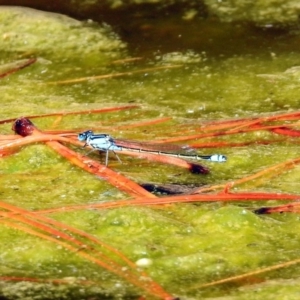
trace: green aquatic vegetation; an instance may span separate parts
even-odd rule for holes
[[[52,59],[71,60],[76,60],[87,55],[93,64],[107,63],[109,59],[120,57],[120,50],[125,46],[111,30],[107,24],[100,27],[95,27],[93,23],[84,23],[60,14],[50,13],[24,8],[0,7],[1,33],[2,38],[1,49],[2,52],[10,52],[10,51],[22,53],[27,52],[32,55],[44,57],[44,63],[50,63],[50,56]]]
[[[299,4],[297,0],[290,0],[286,1],[282,0],[268,1],[259,1],[255,2],[245,0],[231,1],[219,1],[203,0],[211,12],[219,16],[222,20],[231,21],[251,21],[256,23],[260,25],[267,25],[272,26],[272,24],[278,25],[296,23],[299,17]]]
[[[110,258],[113,254],[68,228],[80,230],[126,255],[134,264],[148,258],[150,263],[137,269],[146,271],[150,277],[172,295],[195,298],[228,297],[274,296],[275,284],[279,293],[293,295],[299,273],[297,265],[253,277],[254,286],[247,286],[247,280],[202,289],[203,284],[289,261],[298,258],[299,221],[296,215],[257,216],[253,209],[279,204],[274,196],[284,193],[299,194],[297,161],[293,162],[294,167],[284,174],[285,167],[270,171],[263,178],[248,181],[231,189],[232,194],[250,191],[272,193],[272,197],[262,202],[240,200],[227,206],[217,203],[175,203],[164,205],[123,206],[111,208],[109,204],[134,198],[107,182],[107,176],[99,177],[79,169],[47,146],[39,144],[31,144],[13,149],[15,153],[0,158],[1,202],[26,210],[22,212],[2,207],[0,255],[1,295],[8,298],[38,297],[46,289],[52,299],[87,297],[134,298],[146,292],[131,285],[127,280],[92,262],[91,256],[102,252]],[[81,39],[71,39],[74,44],[48,49],[43,38],[31,54],[26,54],[29,48],[11,44],[9,53],[1,53],[1,63],[7,65],[21,56],[38,56],[36,63],[1,79],[1,119],[63,111],[79,111],[118,106],[130,103],[140,107],[111,112],[47,117],[33,120],[42,131],[70,131],[74,135],[88,129],[108,133],[115,137],[149,141],[182,137],[210,132],[205,126],[216,120],[247,118],[245,125],[255,117],[270,116],[298,109],[298,72],[299,56],[296,52],[283,51],[275,46],[261,53],[215,57],[208,52],[200,54],[194,51],[173,52],[144,60],[113,64],[117,52],[122,59],[123,45],[118,39],[113,42],[113,51],[104,58],[97,58],[99,43],[92,39],[89,44],[91,51],[85,50],[84,55],[80,56],[83,44]],[[137,183],[174,183],[203,189],[229,183],[298,157],[297,138],[262,130],[232,135],[217,136],[183,141],[179,144],[217,142],[216,149],[200,149],[204,153],[221,152],[229,157],[227,164],[209,165],[211,172],[207,177],[191,173],[178,167],[121,155],[122,165],[111,154],[109,168]],[[62,223],[59,234],[55,231],[46,236],[44,231],[24,222],[23,216],[33,221],[38,215]],[[75,30],[97,36],[104,29],[98,26],[82,28],[76,20]],[[1,124],[1,134],[4,142],[12,132],[10,123]],[[280,128],[291,125],[292,120],[266,122],[266,126],[276,125]],[[77,244],[60,244],[66,231]],[[77,153],[86,154],[87,150],[78,145],[65,144]],[[79,83],[60,84],[62,80],[90,77]],[[97,79],[97,75],[114,74],[118,72],[125,76]],[[101,162],[98,153],[88,153],[89,159]],[[154,69],[171,64],[181,65],[176,68]],[[222,200],[222,194],[213,194],[213,201]],[[164,119],[160,124],[145,123],[154,120]],[[245,144],[240,147],[232,147],[233,143]],[[227,143],[224,148],[218,148],[221,142]],[[22,282],[13,282],[12,278],[20,278]],[[79,205],[76,209],[68,211],[69,207]],[[108,204],[97,209],[96,204]],[[120,264],[121,272],[128,268]],[[292,128],[297,134],[297,123]],[[34,282],[22,281],[26,277]],[[36,229],[35,235],[28,229]],[[117,263],[123,261],[118,256]]]

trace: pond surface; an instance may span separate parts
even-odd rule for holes
[[[38,58],[35,64],[1,79],[0,85],[1,103],[0,119],[65,111],[78,111],[135,104],[140,108],[102,114],[72,115],[63,118],[51,117],[33,120],[41,130],[74,130],[78,132],[92,128],[116,137],[148,141],[194,134],[202,124],[210,121],[254,117],[299,110],[299,81],[300,75],[299,30],[292,28],[257,28],[249,24],[223,24],[212,18],[198,17],[183,21],[181,13],[142,10],[133,12],[124,11],[121,15],[112,15],[104,21],[110,22],[112,29],[90,22],[83,24],[63,21],[47,16],[29,17],[23,29],[15,28],[17,23],[7,21],[1,33],[6,47],[0,53],[1,65],[32,57]],[[220,204],[176,204],[165,207],[130,207],[102,210],[90,210],[51,214],[49,217],[89,233],[121,251],[133,261],[148,257],[153,263],[146,268],[149,275],[172,294],[193,299],[209,299],[213,297],[225,299],[274,299],[274,293],[294,299],[298,289],[299,268],[296,266],[250,278],[251,285],[240,283],[203,289],[192,288],[196,285],[240,274],[298,258],[299,216],[292,215],[260,217],[252,213],[253,208],[278,203],[271,201],[262,203],[242,202],[224,206]],[[1,224],[0,273],[4,276],[53,279],[84,280],[98,284],[75,284],[70,289],[60,286],[61,294],[53,285],[1,282],[2,295],[10,299],[24,299],[46,289],[52,299],[60,299],[62,294],[74,299],[82,292],[82,299],[107,296],[113,298],[135,297],[140,291],[131,287],[123,280],[50,242]],[[72,166],[45,145],[36,144],[20,148],[15,154],[1,159],[1,198],[4,202],[30,210],[37,210],[130,198],[106,182]],[[206,176],[196,175],[176,167],[123,156],[121,165],[112,155],[110,167],[138,183],[175,184],[196,187],[233,181],[298,156],[299,147],[295,138],[277,143],[255,143],[249,146],[203,149],[202,153],[220,152],[229,158],[225,164],[208,164],[212,172]],[[245,184],[236,190],[300,194],[298,167],[277,177]],[[271,140],[277,137],[269,132],[262,131],[200,140],[208,143],[213,141],[238,142]],[[173,119],[155,125],[133,126],[147,121],[167,117]],[[12,134],[11,123],[1,125],[1,134]],[[101,75],[127,73],[118,77],[96,78]],[[80,153],[86,153],[81,148],[73,148]],[[98,160],[96,152],[91,157]],[[195,143],[200,141],[192,140],[186,143]],[[119,33],[119,39],[112,31]]]

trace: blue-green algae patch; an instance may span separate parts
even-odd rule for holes
[[[276,48],[276,43],[270,48],[254,51],[255,45],[245,54],[220,56],[190,50],[156,54],[141,61],[114,64],[115,58],[124,58],[124,43],[109,29],[95,24],[88,26],[77,21],[67,21],[68,25],[57,25],[48,32],[55,37],[54,48],[46,44],[43,31],[53,22],[64,22],[65,18],[47,15],[47,23],[34,23],[33,11],[25,12],[32,20],[19,32],[26,37],[35,36],[30,46],[14,39],[16,35],[7,35],[9,22],[16,22],[20,16],[20,9],[5,8],[2,16],[5,26],[1,34],[9,48],[0,53],[1,65],[31,56],[38,57],[37,63],[0,80],[1,102],[0,119],[62,111],[78,111],[132,104],[138,104],[139,108],[102,114],[72,115],[60,119],[53,117],[32,120],[41,130],[86,130],[91,128],[118,137],[145,141],[182,135],[193,135],[207,121],[261,116],[297,110],[299,106],[299,52]],[[201,299],[271,299],[275,292],[293,299],[297,293],[299,273],[297,265],[260,275],[252,285],[236,283],[220,285],[212,288],[198,288],[202,284],[285,262],[299,258],[299,217],[295,215],[258,216],[251,211],[259,206],[279,204],[273,200],[260,203],[252,202],[198,204],[175,204],[162,207],[128,207],[109,209],[81,209],[51,213],[46,216],[84,231],[122,252],[134,262],[144,259],[151,261],[145,268],[148,274],[169,292],[182,298]],[[144,294],[121,279],[80,256],[77,251],[70,251],[60,245],[3,224],[1,226],[0,261],[0,274],[4,276],[49,279],[64,279],[72,283],[53,285],[49,283],[1,282],[0,295],[9,299],[39,299],[42,291],[47,291],[44,299],[73,299],[104,298],[122,299]],[[0,159],[0,189],[1,201],[32,211],[78,205],[92,204],[128,199],[129,196],[108,184],[104,178],[95,177],[74,166],[45,145],[35,144],[16,149],[15,154]],[[275,144],[254,144],[240,148],[201,149],[202,153],[220,152],[230,158],[223,164],[207,163],[212,172],[206,176],[192,174],[176,167],[121,155],[122,165],[114,156],[110,156],[109,167],[139,183],[173,183],[195,187],[218,184],[236,180],[298,156],[298,145],[291,138]],[[279,175],[245,183],[232,191],[247,191],[299,193],[299,167]],[[82,80],[78,83],[60,84],[59,81],[173,65],[180,67],[148,71],[116,78]],[[266,141],[274,139],[274,133],[256,132],[237,136],[219,137],[217,140],[229,142]],[[129,125],[165,117],[173,117],[167,122],[153,125],[133,126]],[[12,134],[10,123],[1,126],[1,134]],[[104,45],[112,45],[111,49],[98,47],[102,37]],[[92,158],[101,160],[97,152],[88,154]],[[76,152],[87,153],[86,149],[72,147]],[[83,36],[95,36],[83,44]],[[33,29],[41,24],[37,32]],[[213,140],[208,138],[200,142]]]

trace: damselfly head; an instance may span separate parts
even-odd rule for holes
[[[78,134],[78,140],[81,141],[86,141],[88,137],[93,135],[93,131],[89,130]]]

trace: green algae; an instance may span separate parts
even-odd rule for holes
[[[290,0],[286,1],[282,0],[268,1],[258,1],[254,2],[246,0],[228,1],[219,1],[203,0],[211,12],[219,16],[223,21],[225,20],[230,22],[237,21],[249,21],[254,22],[261,25],[269,25],[276,24],[285,25],[298,22],[299,16],[299,2],[296,0]]]
[[[160,55],[156,54],[141,63],[110,64],[118,52],[121,59],[124,45],[117,38],[111,54],[104,53],[105,58],[95,58],[99,43],[92,39],[89,44],[91,51],[86,50],[81,58],[82,41],[78,39],[78,46],[63,46],[67,33],[56,38],[62,46],[52,49],[42,41],[33,53],[39,57],[36,64],[1,80],[1,119],[61,111],[77,111],[133,103],[141,105],[139,109],[97,115],[67,116],[60,123],[53,117],[33,121],[43,130],[98,128],[117,137],[147,140],[172,136],[180,128],[190,128],[189,135],[205,121],[264,115],[298,109],[299,53],[294,49],[283,50],[284,38],[259,52],[254,45],[245,53],[217,56],[213,52],[175,51]],[[160,208],[140,207],[64,212],[57,212],[49,217],[87,232],[121,251],[135,262],[144,258],[152,261],[146,271],[169,292],[193,299],[216,297],[222,299],[268,299],[275,294],[296,297],[299,273],[297,265],[261,276],[266,281],[251,286],[225,285],[214,288],[198,289],[197,285],[298,258],[299,217],[289,215],[259,217],[251,212],[251,208],[276,203],[271,201],[262,203],[238,203],[226,206],[215,204],[178,204]],[[72,279],[72,284],[54,286],[47,283],[1,283],[0,294],[9,299],[86,299],[90,297],[121,299],[141,294],[124,281],[61,247],[1,224],[0,263],[0,275],[34,277],[47,279],[60,278]],[[122,199],[128,197],[104,181],[72,166],[45,145],[32,145],[23,147],[13,155],[0,159],[0,198],[5,202],[31,210],[44,209]],[[211,175],[199,176],[174,167],[123,156],[121,165],[112,155],[109,166],[138,182],[151,182],[202,185],[231,181],[264,169],[275,164],[298,156],[298,146],[287,141],[279,144],[217,149],[230,157],[226,164],[216,165],[210,164]],[[280,192],[299,193],[299,171],[295,169],[274,179],[262,181],[258,187],[252,182],[243,185],[240,189]],[[105,80],[88,80],[77,84],[53,85],[48,82],[109,73],[128,71],[171,64],[182,64],[180,68],[145,73]],[[3,52],[2,63],[8,63],[35,46],[34,41],[31,46],[22,48],[18,44],[15,51],[12,44]],[[117,127],[164,116],[172,116],[174,120],[162,124],[125,129]],[[273,138],[270,133],[253,133],[248,135],[219,138],[227,141],[240,141]],[[97,35],[98,29],[102,32],[102,27],[87,27],[82,31]],[[11,134],[10,123],[1,127],[1,133]],[[80,279],[92,280],[97,284],[83,285]],[[26,27],[27,31],[38,35],[33,29]],[[81,26],[76,20],[76,30],[81,30]],[[99,159],[96,153],[90,153],[91,157]],[[286,42],[291,41],[291,36],[286,36]],[[84,149],[73,148],[84,154]],[[59,27],[59,32],[64,31],[66,27]],[[48,291],[43,298],[42,291]],[[1,35],[7,32],[6,26]]]
[[[121,49],[125,46],[110,29],[107,25],[95,28],[92,22],[88,23],[84,23],[60,14],[48,13],[21,7],[17,8],[3,7],[2,5],[0,15],[2,40],[1,47],[1,51],[8,52],[12,50],[15,52],[29,52],[33,55],[51,55],[52,59],[62,57],[65,59],[73,57],[74,61],[80,57],[88,55],[93,62],[98,64],[102,61],[106,62],[110,58],[118,58]],[[16,26],[19,22],[23,26]]]

